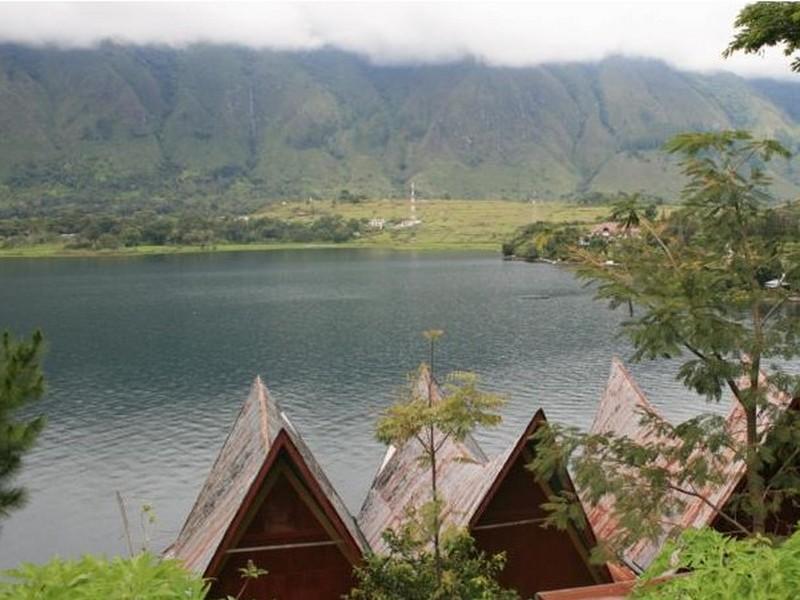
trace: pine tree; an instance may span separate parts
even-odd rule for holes
[[[43,342],[42,334],[37,331],[32,336],[30,342],[14,340],[8,332],[3,333],[0,351],[0,518],[7,517],[11,511],[22,507],[26,500],[26,490],[13,484],[14,477],[19,473],[23,455],[33,447],[44,425],[44,418],[40,416],[25,420],[18,417],[17,412],[27,405],[41,398],[44,390],[44,383],[40,365]]]

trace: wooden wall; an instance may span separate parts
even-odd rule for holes
[[[525,460],[521,454],[472,529],[472,533],[480,549],[492,554],[506,551],[506,566],[499,579],[504,586],[518,591],[522,597],[530,598],[540,591],[589,585],[599,583],[579,549],[577,540],[567,532],[551,528],[545,529],[538,523],[525,523],[493,528],[485,526],[542,519],[546,513],[539,507],[548,498],[533,476],[524,466]]]
[[[268,489],[258,501],[243,532],[235,544],[236,549],[245,551],[229,553],[212,588],[211,597],[238,596],[245,581],[239,571],[250,559],[257,567],[268,570],[268,574],[250,582],[241,597],[254,600],[303,600],[337,598],[349,591],[353,584],[352,565],[342,552],[330,528],[323,525],[324,518],[314,505],[311,496],[304,492],[303,485],[290,468],[284,465],[267,485]],[[266,546],[271,548],[258,550]]]

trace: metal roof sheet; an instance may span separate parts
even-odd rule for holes
[[[641,424],[641,413],[646,410],[664,419],[654,408],[621,361],[614,356],[607,385],[600,402],[596,416],[590,429],[591,433],[613,433],[639,443],[652,442],[655,434],[649,426]],[[702,499],[680,495],[685,505],[679,514],[664,519],[663,533],[656,542],[642,540],[624,551],[624,560],[640,569],[646,568],[655,557],[671,531],[703,526],[711,524],[718,513]],[[723,483],[702,489],[700,493],[716,506],[724,506],[742,480],[745,472],[745,465],[741,460],[737,460],[732,450],[726,448],[714,458],[722,469]],[[606,541],[612,537],[618,527],[618,522],[614,515],[613,499],[605,497],[594,507],[586,506],[589,521],[599,540]],[[745,439],[745,416],[742,407],[736,402],[731,401],[731,408],[726,419],[726,426],[734,438],[740,441]],[[784,409],[788,407],[792,399],[787,395],[770,388],[767,399],[771,405]],[[763,410],[759,416],[759,431],[763,431],[770,426],[774,411]],[[766,378],[762,375],[762,380],[766,385]]]
[[[300,435],[268,392],[258,376],[252,385],[249,393],[174,544],[166,550],[166,555],[182,560],[187,568],[199,574],[204,574],[268,456],[273,444],[283,431],[297,450],[305,466],[359,548],[364,551],[368,546],[357,525]]]

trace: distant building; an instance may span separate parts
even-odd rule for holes
[[[199,575],[213,580],[210,597],[239,597],[243,583],[240,570],[251,559],[256,566],[269,570],[268,575],[251,581],[242,597],[263,600],[275,598],[301,600],[338,598],[349,591],[354,583],[352,567],[360,562],[367,545],[356,525],[297,431],[257,377],[178,537],[166,554],[182,561],[187,568]]]
[[[368,228],[375,230],[383,230],[386,225],[386,219],[380,218],[372,218],[368,223]]]
[[[422,221],[416,218],[409,218],[411,219],[406,219],[397,223],[392,226],[392,229],[400,230],[401,229],[413,228],[422,223]]]
[[[625,225],[622,223],[611,221],[595,224],[590,230],[589,234],[591,237],[614,238],[626,235],[633,236],[639,236],[639,228],[634,226],[630,227],[626,230]]]

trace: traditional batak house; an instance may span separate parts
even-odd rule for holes
[[[677,515],[665,515],[663,536],[655,542],[642,541],[625,550],[623,559],[628,566],[639,573],[653,561],[671,531],[710,526],[727,533],[731,533],[731,526],[714,507],[727,507],[723,512],[730,513],[732,509],[728,505],[732,497],[744,487],[745,466],[743,461],[737,460],[729,448],[719,454],[723,483],[700,491],[704,498],[680,496],[685,503],[683,510]],[[619,359],[614,357],[608,382],[590,431],[594,433],[612,433],[642,443],[653,440],[654,433],[649,426],[641,423],[642,413],[649,412],[663,419],[652,405]],[[609,499],[604,499],[595,507],[587,507],[588,520],[600,541],[611,539],[618,525],[613,514],[613,505]],[[797,399],[793,402],[788,395],[773,390],[768,395],[768,400],[778,411],[762,411],[759,420],[759,431],[765,431],[770,427],[775,416],[790,408],[797,408]],[[744,411],[738,403],[733,402],[726,419],[726,426],[734,438],[743,441],[746,437]],[[772,531],[787,533],[800,516],[797,511],[788,507],[768,525]]]
[[[338,598],[353,586],[352,567],[359,563],[367,545],[356,524],[297,431],[257,378],[176,541],[167,551],[167,556],[179,559],[192,571],[213,581],[210,597],[238,596],[247,582],[243,598],[295,600]],[[269,572],[264,576],[246,582],[239,570],[249,562]]]
[[[541,507],[551,490],[572,487],[566,472],[548,482],[538,480],[524,466],[532,460],[535,448],[529,437],[546,421],[543,412],[538,411],[512,448],[490,461],[472,437],[468,436],[462,441],[450,439],[443,441],[437,458],[438,488],[447,507],[445,526],[464,527],[471,533],[480,549],[489,553],[506,552],[506,566],[499,578],[502,585],[516,590],[524,597],[531,597],[538,591],[562,587],[571,587],[609,582],[613,580],[607,567],[589,563],[589,552],[595,542],[592,534],[574,529],[563,531],[541,526],[546,513]],[[399,448],[389,447],[359,515],[358,522],[371,547],[377,552],[386,551],[381,535],[385,530],[402,524],[409,507],[418,507],[430,500],[430,468],[419,461],[421,446],[414,439]],[[424,369],[417,384],[419,393],[425,397],[430,386],[434,403],[441,398],[441,392]]]

